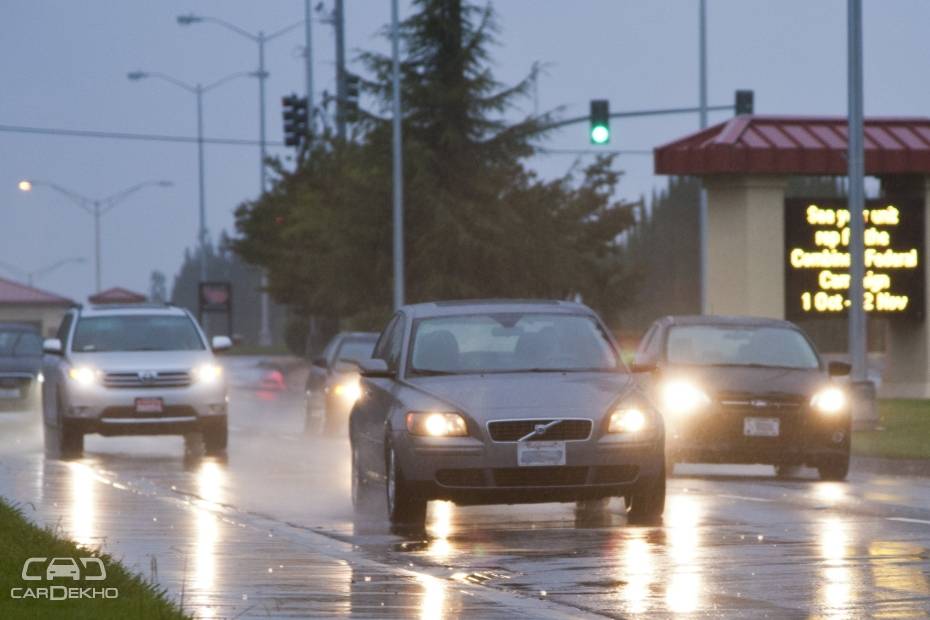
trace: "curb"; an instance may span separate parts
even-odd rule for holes
[[[862,456],[852,456],[851,470],[876,474],[886,474],[930,477],[930,459],[897,459]]]

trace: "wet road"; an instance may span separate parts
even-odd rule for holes
[[[102,549],[162,586],[195,617],[489,617],[528,618],[720,616],[754,618],[901,618],[930,616],[930,479],[871,475],[854,471],[848,483],[818,482],[811,471],[807,479],[775,481],[767,467],[681,466],[670,484],[666,516],[662,527],[628,527],[617,506],[605,517],[594,522],[577,519],[570,505],[458,507],[442,502],[431,504],[426,537],[406,538],[390,534],[381,515],[354,518],[350,503],[347,440],[303,438],[301,413],[285,403],[240,390],[234,391],[228,460],[186,457],[181,438],[87,438],[84,458],[68,462],[45,457],[37,417],[24,414],[0,416],[0,494],[22,505],[29,517],[84,544]]]

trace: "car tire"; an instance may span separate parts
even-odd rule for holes
[[[372,486],[364,475],[361,467],[359,463],[359,456],[357,448],[353,441],[351,449],[351,496],[353,507],[356,513],[366,513],[371,512],[375,502],[375,494],[373,491]]]
[[[51,448],[53,452],[62,458],[81,458],[84,448],[84,434],[77,426],[73,420],[69,420],[62,415],[63,405],[63,400],[60,394],[56,397],[55,412],[56,426],[45,425],[45,440],[48,448]]]
[[[225,418],[221,421],[213,421],[204,424],[202,431],[203,444],[205,454],[209,456],[219,456],[226,453],[228,441],[228,428],[227,421]]]
[[[817,467],[820,479],[826,481],[843,481],[847,478],[850,464],[850,457],[849,452],[841,455],[833,455],[825,458]]]
[[[641,482],[626,498],[628,523],[642,525],[652,525],[660,523],[664,512],[666,493],[666,475],[664,465],[659,475]]]
[[[386,453],[386,479],[385,484],[388,515],[391,525],[419,528],[425,526],[427,506],[427,499],[414,493],[409,484],[405,481],[393,447],[388,439]]]
[[[779,464],[774,465],[776,479],[787,480],[797,478],[801,471],[801,467],[797,465]]]

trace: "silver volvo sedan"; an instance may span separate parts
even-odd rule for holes
[[[353,502],[360,509],[376,484],[385,486],[389,518],[396,525],[422,525],[428,501],[440,498],[462,504],[581,502],[581,506],[602,505],[605,498],[624,496],[630,522],[655,522],[663,514],[665,498],[664,431],[662,419],[621,360],[618,347],[599,317],[583,304],[558,301],[495,301],[439,302],[405,306],[396,313],[378,340],[371,360],[362,361],[361,395],[350,415]]]

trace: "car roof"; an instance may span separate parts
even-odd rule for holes
[[[143,304],[127,304],[125,305],[113,304],[85,307],[78,310],[81,317],[108,316],[149,315],[176,316],[186,316],[187,312],[183,309],[178,307],[164,304]]]
[[[400,309],[406,313],[414,319],[472,314],[485,312],[496,313],[541,313],[584,314],[594,316],[594,312],[586,306],[580,303],[557,300],[527,299],[479,299],[477,300],[441,301],[407,305]]]
[[[736,315],[669,315],[660,320],[672,325],[706,325],[757,327],[775,327],[799,329],[794,323],[786,320],[764,317]]]

